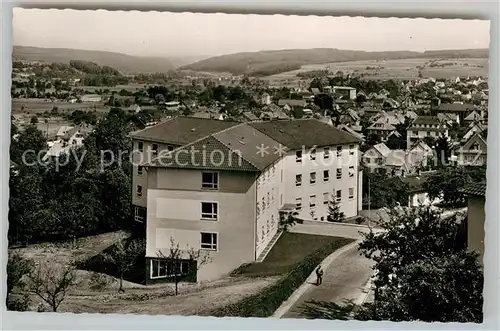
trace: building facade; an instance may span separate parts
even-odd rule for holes
[[[485,182],[472,184],[460,190],[468,196],[467,217],[467,247],[469,251],[474,251],[478,253],[480,262],[483,263],[484,249],[485,227],[485,206],[486,184]]]
[[[422,140],[426,137],[430,137],[436,139],[440,137],[448,137],[448,129],[447,125],[440,120],[437,116],[419,116],[412,122],[410,126],[407,130],[407,149],[411,149],[414,144],[420,140]]]
[[[217,126],[211,122],[223,122],[179,117],[132,135],[138,148],[147,149],[146,145],[153,144],[158,152],[134,167],[133,183],[135,190],[132,203],[137,211],[136,220],[145,222],[147,247],[146,254],[147,263],[146,278],[148,283],[171,281],[168,268],[164,263],[164,256],[168,256],[172,240],[187,251],[188,247],[208,251],[212,261],[198,269],[198,265],[186,255],[182,272],[193,281],[213,280],[222,277],[243,264],[257,261],[267,250],[280,230],[279,221],[283,214],[284,206],[292,206],[300,218],[309,220],[326,221],[328,201],[333,197],[340,205],[340,210],[348,217],[356,216],[359,208],[358,194],[360,182],[358,166],[358,138],[314,119],[287,121],[272,121],[235,124],[226,121],[226,127]],[[200,121],[204,121],[203,135],[190,127],[201,127]],[[192,141],[178,146],[180,136]]]

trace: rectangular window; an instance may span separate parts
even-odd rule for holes
[[[324,199],[323,203],[325,204],[328,204],[329,202],[329,193],[323,193],[323,199],[324,197],[323,201]]]
[[[174,146],[170,145],[167,145],[167,150],[169,151],[173,151],[174,150]]]
[[[298,163],[302,162],[302,151],[296,151],[296,162]]]
[[[426,133],[427,136],[430,136],[430,132],[428,130]]]
[[[153,155],[157,155],[158,153],[158,144],[152,144],[152,151]]]
[[[310,158],[311,160],[315,160],[316,158],[316,149],[314,148],[315,149],[311,149],[310,152]]]
[[[342,177],[342,168],[337,168],[336,173],[336,177],[337,179],[341,179]]]
[[[350,155],[354,155],[355,150],[355,146],[356,145],[353,144],[349,145],[349,153]]]
[[[354,166],[350,166],[349,169],[349,177],[351,178],[355,176],[355,171]]]
[[[280,177],[281,181],[282,183],[283,181],[283,169],[281,169],[280,174],[281,179]]]
[[[143,152],[143,142],[138,142],[138,150],[141,152]]]
[[[201,235],[201,244],[200,248],[202,249],[209,250],[217,251],[218,247],[217,233],[208,233],[202,232]]]
[[[378,165],[383,165],[383,159],[379,158],[377,161]]]
[[[342,155],[342,146],[337,146],[337,157],[341,157]]]
[[[136,191],[136,195],[139,197],[142,197],[142,187],[141,185],[137,185]]]
[[[210,220],[217,220],[218,214],[218,204],[215,202],[201,202],[201,219]]]
[[[316,182],[316,172],[311,172],[310,175],[310,184],[315,184]]]
[[[216,172],[202,172],[202,188],[206,189],[217,190],[219,181],[218,180],[218,173]]]
[[[336,202],[341,202],[341,190],[337,190],[336,193]]]
[[[316,195],[310,195],[310,207],[315,207],[316,205]]]
[[[323,178],[324,182],[328,182],[329,180],[329,170],[324,170],[323,173]]]
[[[324,159],[328,159],[330,156],[330,147],[324,147]]]
[[[302,198],[296,198],[296,209],[299,210],[302,208]]]
[[[302,185],[302,176],[303,175],[299,174],[297,175],[296,176],[296,186],[299,187]]]
[[[143,173],[143,167],[142,166],[138,166],[137,170],[137,174],[140,175],[144,174]]]
[[[150,269],[151,267],[150,274],[150,278],[153,279],[162,278],[166,278],[167,276],[167,262],[168,261],[164,260],[155,259],[150,261]]]
[[[176,272],[178,277],[179,276],[184,276],[188,274],[189,266],[189,262],[187,261],[178,261],[178,266],[176,267],[175,268],[172,262],[167,264],[167,272],[169,277],[174,277]],[[174,269],[178,268],[178,270]]]
[[[354,197],[354,188],[352,187],[350,188],[349,189],[349,199],[353,199]]]
[[[418,131],[413,131],[413,135],[419,136],[418,135]]]

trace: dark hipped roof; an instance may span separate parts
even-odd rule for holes
[[[486,182],[482,182],[478,183],[474,183],[467,186],[459,190],[463,193],[474,196],[483,196],[483,198],[486,194]]]
[[[412,123],[412,125],[417,124],[433,124],[431,125],[441,124],[441,121],[439,117],[437,116],[418,116]]]
[[[185,145],[209,135],[223,130],[239,124],[239,122],[223,121],[212,119],[206,119],[187,117],[174,117],[158,125],[131,133],[131,137],[134,139],[167,143],[175,145]]]
[[[472,104],[464,104],[454,103],[451,103],[447,104],[441,104],[439,105],[438,110],[443,111],[451,111],[455,112],[462,111],[468,111],[474,108],[474,105]]]
[[[220,132],[212,136],[229,148],[242,154],[242,157],[256,168],[262,170],[281,158],[288,149],[268,136],[247,124],[242,124]]]
[[[241,171],[259,171],[263,170],[283,156],[287,149],[279,143],[266,135],[245,123],[241,124],[219,132],[176,149],[170,153],[165,152],[155,159],[145,165],[150,166],[182,168],[203,169],[236,170]]]
[[[259,169],[252,165],[237,153],[236,153],[212,136],[209,136],[192,143],[178,148],[170,152],[166,151],[162,151],[158,157],[150,162],[145,163],[144,165],[150,167],[181,168],[189,169],[226,170],[249,171],[258,171]]]
[[[307,105],[307,103],[305,100],[289,99],[281,99],[278,101],[278,105],[281,106],[287,105],[292,106],[301,106],[303,107]]]
[[[361,143],[360,139],[346,132],[315,119],[306,119],[302,120],[286,120],[282,121],[278,120],[265,122],[253,122],[248,124],[290,149],[294,150],[316,146],[320,147],[325,146],[340,145],[352,143]]]

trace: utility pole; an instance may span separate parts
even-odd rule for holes
[[[368,216],[369,214],[368,221],[368,226],[370,226],[371,220],[371,196],[370,192],[371,192],[370,182],[371,182],[369,177],[368,180]]]

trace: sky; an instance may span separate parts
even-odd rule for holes
[[[340,17],[266,15],[212,14],[124,11],[85,10],[27,9],[15,8],[13,14],[13,45],[110,51],[141,56],[209,56],[266,50],[305,48],[330,48],[372,51],[406,50],[417,51],[449,49],[489,48],[490,21],[450,19],[424,19]]]

